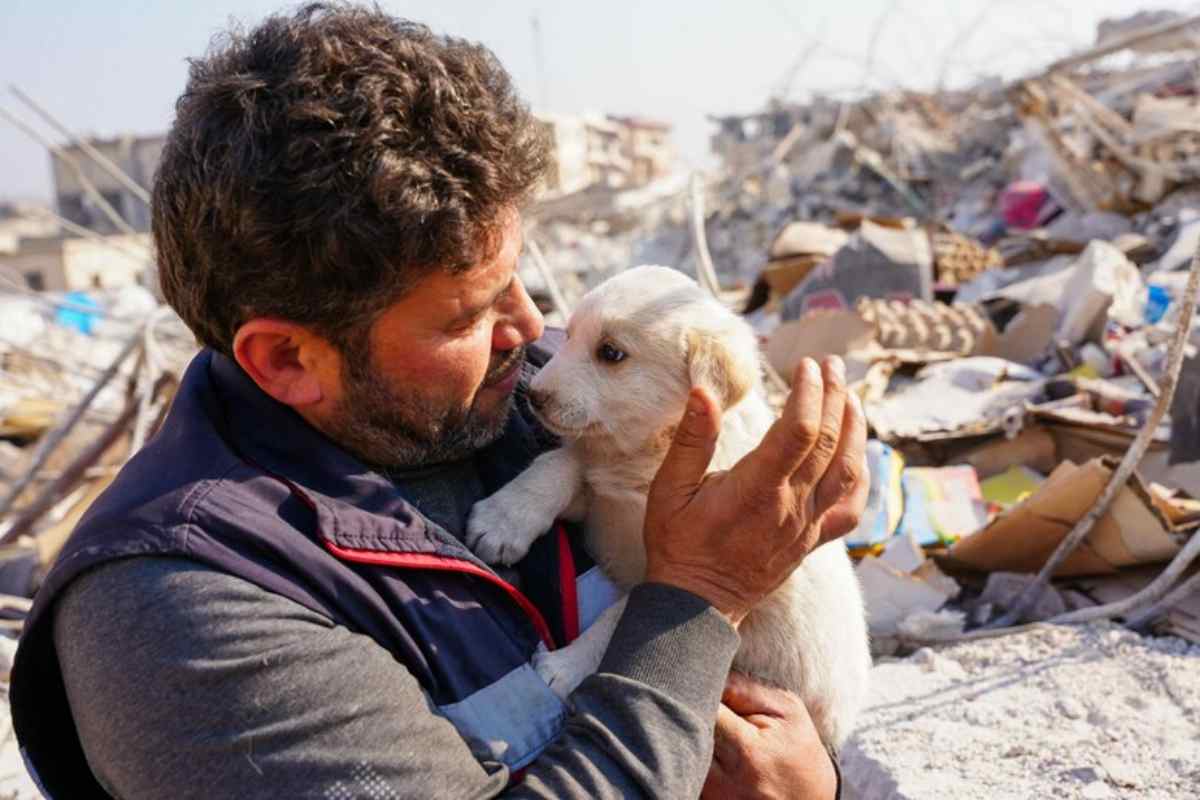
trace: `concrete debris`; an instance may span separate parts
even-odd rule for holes
[[[908,573],[903,572],[872,556],[866,556],[859,563],[856,569],[862,588],[872,637],[878,639],[896,634],[901,623],[915,613],[937,611],[943,606],[949,597],[944,587],[937,587]]]
[[[1020,593],[1025,589],[1033,577],[1027,573],[993,572],[988,575],[985,587],[980,597],[980,602],[989,603],[1006,608],[1011,607]],[[1058,591],[1052,587],[1043,593],[1038,605],[1032,612],[1036,618],[1049,619],[1064,613],[1067,609],[1066,603]]]

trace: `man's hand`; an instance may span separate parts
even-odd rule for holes
[[[835,798],[837,791],[837,775],[829,755],[819,737],[807,710],[799,698],[790,692],[761,685],[736,672],[730,674],[719,710],[715,732],[713,761],[701,796],[703,800],[723,800],[785,798],[796,800],[823,800]]]
[[[669,451],[650,488],[645,525],[647,580],[675,585],[704,598],[736,625],[764,597],[779,586],[814,548],[853,531],[864,508],[869,486],[865,461],[866,421],[857,397],[847,393],[841,359],[832,356],[819,368],[815,361],[805,358],[796,370],[787,404],[760,444],[729,471],[707,474],[720,428],[720,411],[706,390],[694,388]]]

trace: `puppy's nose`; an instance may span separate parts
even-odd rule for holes
[[[528,400],[533,409],[538,410],[542,410],[549,400],[549,394],[542,390],[530,389],[528,393]]]

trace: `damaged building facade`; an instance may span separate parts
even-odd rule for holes
[[[117,178],[78,143],[71,143],[62,147],[63,156],[51,155],[51,164],[56,206],[60,214],[70,221],[101,234],[118,232],[113,222],[97,207],[97,203],[85,183],[89,183],[135,232],[147,232],[151,229],[149,208],[126,183]],[[87,145],[135,182],[143,186],[150,186],[165,143],[164,135],[142,136],[128,134],[111,138],[92,138],[85,140]]]
[[[551,196],[568,195],[588,188],[627,189],[646,185],[670,173],[673,168],[676,155],[670,135],[672,127],[667,123],[640,117],[595,114],[573,115],[540,114],[539,118],[552,144],[552,162],[544,184],[544,194]]]

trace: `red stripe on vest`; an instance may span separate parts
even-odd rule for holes
[[[408,553],[352,549],[340,547],[319,532],[319,537],[328,550],[336,556],[350,561],[374,565],[437,570],[458,572],[478,577],[500,588],[526,613],[539,636],[549,650],[557,649],[552,634],[542,615],[533,603],[518,589],[495,574],[473,563],[452,557],[421,553]],[[248,462],[262,470],[266,474],[284,484],[294,496],[316,513],[317,505],[302,488],[287,478],[266,469],[247,457]]]
[[[565,526],[561,523],[556,523],[559,558],[559,574],[562,603],[562,621],[565,640],[564,645],[576,640],[580,633],[580,620],[576,581],[576,570],[573,555]]]
[[[504,590],[529,617],[540,637],[549,649],[554,650],[556,646],[550,630],[541,614],[531,601],[518,589],[498,576],[470,562],[455,558],[424,553],[404,553],[342,548],[322,536],[323,543],[333,554],[345,560],[374,565],[459,572],[480,578]]]

